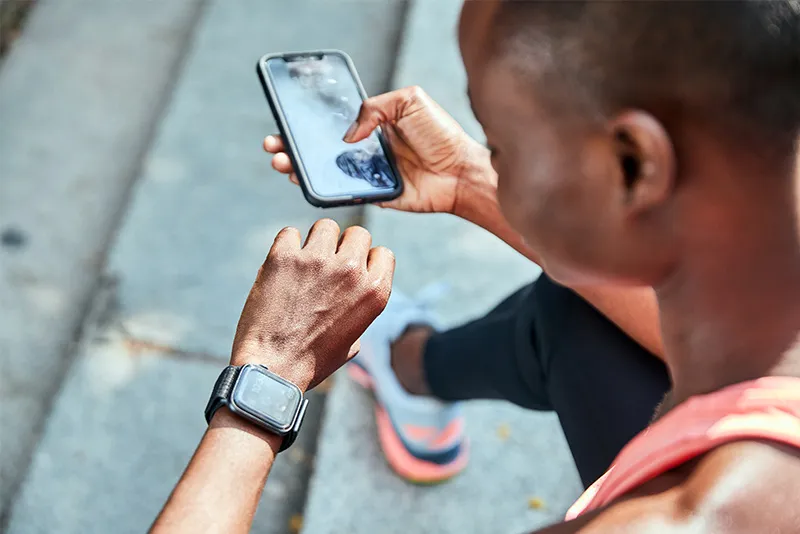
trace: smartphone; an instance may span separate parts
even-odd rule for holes
[[[383,133],[378,129],[365,140],[352,144],[342,141],[344,134],[357,117],[366,94],[350,58],[346,53],[336,50],[317,51],[266,55],[258,61],[257,72],[307,201],[317,207],[329,207],[390,200],[402,194],[403,185],[395,161]]]

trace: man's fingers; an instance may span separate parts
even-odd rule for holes
[[[271,163],[273,168],[277,171],[284,174],[288,174],[293,172],[293,167],[289,157],[286,153],[280,152],[272,157]]]
[[[343,139],[347,142],[352,143],[365,139],[382,123],[392,123],[402,118],[411,106],[419,100],[425,93],[418,87],[408,87],[369,98],[363,102],[358,117],[345,134]]]
[[[370,250],[367,260],[367,268],[370,273],[381,281],[386,284],[388,289],[390,289],[395,267],[395,257],[391,250],[383,246],[379,246]]]
[[[271,161],[272,168],[281,173],[289,175],[289,180],[299,186],[299,181],[294,171],[290,158],[285,152],[284,144],[280,136],[269,135],[265,138],[263,145],[265,151],[274,154]]]
[[[269,255],[273,255],[277,252],[290,250],[295,251],[300,249],[301,243],[301,235],[298,229],[291,227],[286,227],[279,232],[276,237],[270,250]]]
[[[360,338],[350,347],[350,348],[348,352],[348,358],[347,356],[348,361],[356,356],[359,352],[361,347]]]
[[[358,226],[353,226],[346,229],[342,234],[337,252],[337,254],[340,254],[355,258],[361,265],[365,265],[372,241],[371,234],[365,228]]]
[[[391,293],[395,264],[394,254],[387,248],[383,247],[376,247],[371,250],[368,256],[367,267],[370,274],[374,282],[373,288],[374,292],[372,296],[375,302],[379,307],[378,312],[381,312],[387,304]]]
[[[382,130],[383,134],[388,141],[396,158],[409,160],[411,162],[420,165],[420,159],[416,152],[408,146],[395,130],[394,126],[384,126]]]
[[[265,151],[271,153],[276,154],[285,150],[283,141],[281,137],[276,135],[269,135],[264,139],[263,143],[263,147]]]
[[[339,225],[331,219],[322,219],[313,224],[310,230],[303,248],[306,250],[314,251],[323,255],[332,255],[336,252],[340,231]]]

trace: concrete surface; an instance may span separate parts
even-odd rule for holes
[[[373,93],[387,87],[404,6],[396,2],[313,2],[244,0],[234,2],[216,1],[209,4],[204,25],[198,33],[192,53],[152,152],[148,156],[136,197],[111,256],[110,271],[120,279],[119,296],[123,325],[132,337],[227,358],[240,309],[254,277],[278,229],[291,224],[305,230],[322,216],[334,217],[344,225],[356,219],[360,212],[353,209],[321,210],[309,206],[298,189],[270,168],[269,158],[259,149],[262,138],[276,129],[255,73],[255,61],[266,52],[325,47],[350,51],[368,90]]]
[[[25,485],[13,511],[8,528],[8,533],[141,533],[147,530],[180,476],[206,427],[201,411],[220,369],[216,362],[191,355],[179,355],[149,350],[132,343],[110,326],[99,330],[86,340],[56,405]],[[275,465],[265,501],[284,504],[293,495],[302,495],[315,441],[313,429],[300,438],[290,454],[282,455]],[[280,518],[268,505],[261,507],[254,524],[253,532],[283,533],[288,530],[288,518]],[[320,408],[320,398],[314,398],[312,408]]]
[[[371,398],[343,376],[336,382],[326,407],[315,472],[305,516],[305,534],[364,533],[519,533],[560,520],[581,489],[559,425],[554,415],[528,412],[501,402],[472,402],[466,408],[468,431],[472,446],[470,467],[455,480],[437,487],[416,487],[399,480],[387,467],[377,446]],[[451,216],[403,214],[369,206],[365,220],[376,241],[392,248],[397,256],[396,288],[412,294],[431,282],[447,281],[453,289],[437,308],[449,325],[483,314],[507,294],[538,276],[539,269],[488,233]],[[455,26],[461,0],[417,1],[411,4],[393,86],[420,85],[460,121],[467,131],[479,139],[483,137],[470,112],[465,93],[466,82],[456,47]],[[540,498],[545,507],[531,510],[529,499]],[[501,438],[507,428],[511,432],[507,441]]]
[[[227,356],[239,312],[255,273],[278,229],[289,224],[305,229],[321,216],[333,216],[343,224],[363,219],[378,243],[392,246],[398,258],[397,288],[411,294],[431,282],[449,280],[452,293],[437,308],[450,325],[481,314],[511,290],[537,276],[538,269],[491,235],[451,216],[403,214],[374,208],[321,211],[306,205],[301,192],[272,170],[259,144],[275,128],[254,72],[255,60],[265,52],[322,47],[343,48],[352,55],[369,92],[418,83],[455,115],[472,135],[482,136],[467,106],[453,28],[461,0],[415,1],[408,13],[400,1],[250,0],[174,0],[164,3],[90,0],[42,1],[0,74],[0,304],[0,370],[1,490],[23,471],[35,436],[30,414],[42,414],[64,368],[100,270],[104,280],[69,370],[9,519],[8,534],[111,532],[142,532],[150,524],[188,460],[204,428],[202,412],[209,390]],[[555,418],[496,403],[478,402],[468,406],[468,430],[473,446],[471,467],[453,482],[434,488],[413,487],[392,476],[378,451],[369,397],[340,375],[330,395],[315,460],[316,432],[325,393],[312,400],[312,415],[293,450],[278,458],[252,531],[278,534],[292,531],[288,519],[302,510],[310,471],[315,468],[303,533],[523,532],[557,519],[579,491],[577,478]],[[39,68],[54,58],[65,67],[62,73]],[[114,225],[125,202],[131,202],[119,231]],[[395,53],[406,14],[408,23],[398,58]],[[180,61],[180,44],[191,44],[184,63]],[[116,234],[104,269],[105,252],[111,233]],[[540,498],[544,508],[531,509],[529,499]],[[139,177],[133,195],[126,196],[129,182]],[[128,57],[121,66],[108,57]]]
[[[471,461],[466,471],[448,483],[437,486],[414,486],[399,479],[388,468],[377,445],[371,398],[343,375],[337,382],[326,405],[326,413],[302,532],[308,534],[373,533],[388,534],[424,534],[481,533],[520,534],[559,520],[578,494],[577,475],[570,465],[564,439],[550,414],[528,413],[499,403],[479,402],[470,404],[467,415],[468,432],[471,442]],[[530,499],[539,499],[544,506],[539,509],[531,508]],[[508,429],[510,437],[503,439],[500,428]]]
[[[239,313],[255,274],[279,228],[290,224],[305,229],[322,216],[334,216],[343,224],[361,217],[354,209],[323,211],[308,206],[297,188],[269,168],[269,158],[260,151],[261,138],[275,129],[253,68],[264,52],[321,47],[343,48],[351,53],[369,90],[374,93],[387,87],[405,7],[399,2],[350,2],[346,3],[242,0],[215,0],[207,2],[175,89],[146,158],[127,213],[110,253],[106,276],[111,280],[106,334],[121,342],[93,345],[80,356],[60,393],[8,528],[11,534],[47,532],[141,532],[149,524],[191,455],[203,426],[202,411],[214,378],[227,358]],[[302,506],[315,434],[313,425],[304,425],[304,438],[309,440],[304,460],[301,448],[285,457],[270,479],[254,532],[287,533],[288,517]],[[164,404],[156,378],[176,389],[173,406],[159,419]],[[113,374],[116,386],[105,389],[98,369]],[[130,346],[146,349],[143,357],[129,354]],[[182,355],[176,360],[162,361],[165,355]],[[314,409],[320,410],[321,400],[314,400]]]
[[[145,532],[187,464],[186,451],[195,447],[206,427],[198,407],[207,402],[207,395],[197,384],[213,384],[218,371],[216,366],[202,361],[174,359],[157,352],[139,351],[120,335],[114,339],[90,340],[72,369],[52,413],[28,478],[15,505],[8,528],[9,533]]]
[[[88,0],[41,0],[30,15],[25,30],[0,68],[0,310],[0,496],[0,529],[10,500],[27,465],[52,396],[63,375],[70,352],[100,270],[108,242],[151,133],[199,10],[200,0],[175,0],[153,3]]]

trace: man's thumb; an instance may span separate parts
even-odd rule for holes
[[[417,87],[408,87],[366,99],[362,104],[358,117],[345,134],[343,140],[349,143],[357,142],[366,138],[381,124],[394,122],[402,118],[409,106],[407,104],[413,100],[421,90]]]

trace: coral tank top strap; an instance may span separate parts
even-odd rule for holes
[[[567,512],[568,520],[605,505],[650,480],[725,443],[749,439],[769,440],[800,448],[800,378],[788,377],[766,377],[734,385],[709,394],[692,397],[678,406],[638,435],[621,451],[608,471],[589,488]]]

